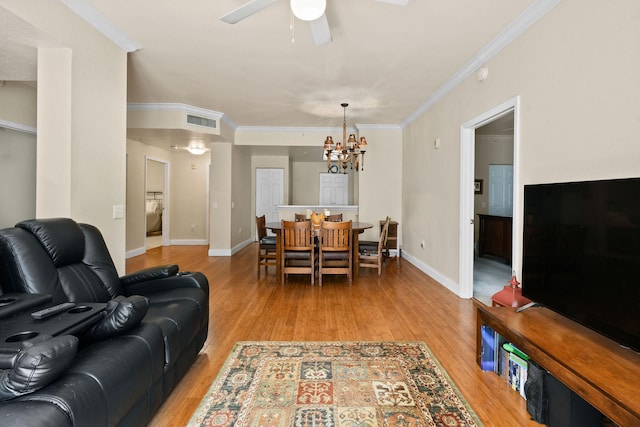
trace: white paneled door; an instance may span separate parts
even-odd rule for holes
[[[266,222],[279,222],[279,216],[277,206],[283,204],[284,184],[284,170],[280,168],[256,168],[256,216],[266,215]]]
[[[348,205],[348,174],[342,174],[320,173],[320,190],[319,205],[323,206],[328,205]]]
[[[489,214],[498,216],[511,217],[513,216],[513,165],[489,165]]]

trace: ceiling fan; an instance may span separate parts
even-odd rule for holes
[[[325,12],[326,6],[326,0],[290,0],[291,9],[293,14],[299,19],[309,22],[313,40],[316,45],[321,45],[326,44],[332,41],[331,33]],[[248,2],[220,18],[223,21],[230,24],[234,24],[248,17],[273,4],[280,0],[251,0]],[[397,5],[406,6],[410,0],[375,0],[375,1]]]

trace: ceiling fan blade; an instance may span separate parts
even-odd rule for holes
[[[241,6],[229,13],[221,17],[220,19],[225,22],[230,24],[234,24],[248,17],[273,4],[279,0],[252,0],[242,6]]]
[[[323,14],[320,18],[309,22],[312,37],[315,45],[321,45],[329,43],[332,41],[331,33],[326,14]]]
[[[409,2],[411,0],[376,0],[376,1],[384,3],[402,6],[406,6]]]

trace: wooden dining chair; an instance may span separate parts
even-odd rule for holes
[[[384,257],[384,250],[388,234],[390,219],[388,216],[380,235],[376,252],[366,248],[359,247],[359,266],[367,268],[377,268],[379,277],[381,274]]]
[[[324,274],[346,274],[350,285],[352,282],[353,260],[353,248],[352,221],[339,222],[323,221],[320,226],[319,233],[319,285],[322,286]]]
[[[283,285],[288,274],[309,274],[311,279],[311,284],[313,287],[315,278],[317,254],[315,249],[314,233],[312,228],[311,221],[291,221],[281,220],[282,249],[281,266],[281,282]]]
[[[258,260],[258,275],[260,272],[260,267],[264,264],[266,273],[269,265],[276,266],[276,236],[267,236],[266,221],[265,215],[261,216],[256,218],[256,229],[259,243]]]
[[[337,214],[335,214],[329,215],[325,217],[325,221],[334,222],[342,222],[343,220],[343,214],[341,213]]]

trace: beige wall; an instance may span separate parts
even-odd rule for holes
[[[210,159],[208,154],[197,156],[185,152],[171,153],[170,164],[170,239],[181,244],[206,244],[208,238],[207,233],[208,174]]]
[[[113,205],[125,205],[126,99],[126,53],[59,2],[44,0],[2,0],[2,6],[40,31],[41,36],[49,39],[49,48],[39,48],[38,59],[46,58],[45,64],[38,64],[38,91],[37,120],[38,128],[37,157],[37,216],[69,216],[80,222],[92,223],[101,230],[119,273],[124,273],[125,245],[125,220],[112,218]]]
[[[403,204],[412,203],[412,197],[404,201],[401,193],[403,167],[402,162],[403,157],[402,132],[400,128],[381,129],[373,127],[360,129],[360,135],[366,136],[369,147],[365,155],[364,170],[357,173],[354,178],[354,184],[358,190],[357,198],[354,198],[354,203],[359,205],[359,221],[374,224],[373,228],[365,231],[360,238],[364,240],[378,240],[379,234],[378,222],[389,216],[398,223],[398,244],[402,244],[402,238],[401,233],[403,225],[401,219]]]
[[[212,164],[210,178],[211,213],[210,218],[209,255],[216,256],[227,256],[231,255],[231,244],[232,188],[231,184],[232,170],[232,144],[219,142],[211,143],[211,158]]]
[[[251,157],[243,147],[234,147],[232,155],[233,170],[231,192],[232,190],[232,209],[230,233],[231,233],[231,249],[235,251],[254,240],[253,228],[255,227],[255,217],[251,213],[251,207],[252,203],[251,194],[252,183],[251,178]]]
[[[18,221],[35,217],[36,189],[36,139],[35,130],[37,113],[36,108],[37,93],[35,87],[19,82],[6,82],[0,88],[0,197],[3,201],[0,205],[0,228],[14,226]]]
[[[4,86],[0,86],[0,120],[10,122],[32,128],[36,128],[37,124],[37,91],[34,86],[20,82],[5,82]]]
[[[146,165],[146,191],[160,192],[164,192],[164,180],[165,164],[161,162],[154,160],[148,159]]]
[[[291,205],[319,205],[320,173],[327,173],[327,163],[323,161],[321,162],[291,162],[291,170],[292,174],[291,187]],[[354,181],[354,172],[350,170],[348,181],[348,200],[347,204],[352,204],[354,191],[353,185]]]
[[[36,175],[35,171],[36,155],[36,135],[17,131],[0,127],[0,197],[2,201],[0,205],[0,228],[11,227],[21,220],[34,218],[36,210]]]
[[[640,3],[635,0],[608,2],[597,0],[565,0],[487,63],[489,78],[482,83],[471,77],[405,129],[402,184],[404,201],[403,249],[418,261],[455,283],[459,281],[460,145],[460,125],[515,96],[520,96],[520,168],[516,172],[521,184],[574,180],[640,176],[640,102],[640,52],[638,48]],[[521,207],[513,213],[521,231]],[[441,137],[441,149],[433,149],[433,140]],[[420,249],[421,238],[427,242],[425,249]],[[522,194],[522,185],[516,191]]]

